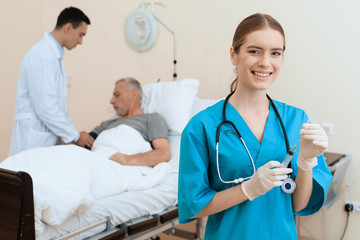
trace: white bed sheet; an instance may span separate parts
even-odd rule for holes
[[[170,149],[171,153],[171,158],[170,163],[173,169],[165,178],[163,182],[153,188],[142,191],[130,191],[109,197],[97,200],[90,209],[79,215],[72,216],[61,225],[57,227],[46,225],[44,232],[36,238],[39,240],[56,238],[104,219],[109,216],[112,226],[116,226],[120,224],[139,217],[153,215],[161,212],[168,207],[175,206],[177,202],[178,176],[178,171],[180,147],[180,136],[169,136]],[[89,237],[106,229],[104,224],[71,238],[71,240],[82,239]]]

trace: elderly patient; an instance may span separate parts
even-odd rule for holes
[[[145,153],[130,155],[123,154],[119,152],[111,155],[109,159],[124,165],[135,165],[152,167],[161,162],[166,162],[170,160],[170,152],[168,138],[168,129],[165,120],[157,113],[144,113],[141,108],[142,94],[142,88],[139,82],[133,78],[122,78],[116,82],[112,97],[110,102],[113,106],[118,118],[105,121],[91,131],[89,135],[96,139],[99,134],[103,131],[125,124],[137,130],[146,141],[150,142],[151,146],[153,150]]]

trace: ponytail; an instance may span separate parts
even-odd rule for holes
[[[233,92],[236,90],[237,84],[237,79],[238,78],[234,79],[232,83],[231,82],[230,91]]]

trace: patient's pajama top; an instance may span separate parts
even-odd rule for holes
[[[127,118],[123,118],[119,117],[102,122],[99,126],[96,127],[89,133],[95,140],[102,131],[110,129],[118,126],[124,124],[132,127],[140,133],[145,140],[151,143],[153,139],[160,138],[168,138],[168,129],[167,125],[165,121],[161,115],[157,113],[146,113],[142,114],[138,114]]]
[[[322,155],[318,159],[318,165],[313,168],[313,191],[309,202],[305,209],[295,213],[293,211],[291,194],[285,194],[279,186],[272,189],[265,194],[256,198],[252,201],[247,200],[226,210],[209,216],[206,228],[205,239],[273,240],[282,240],[297,239],[297,235],[293,213],[301,216],[313,214],[318,211],[324,202],[325,198],[332,176]],[[178,203],[179,207],[179,219],[180,223],[192,222],[191,218],[199,212],[209,203],[216,193],[231,187],[236,184],[226,184],[221,182],[217,173],[215,141],[217,125],[222,121],[222,110],[224,102],[223,100],[195,115],[187,125],[182,134],[180,155]],[[226,106],[226,114],[227,120],[232,121],[240,132],[250,152],[255,164],[256,170],[270,160],[283,161],[287,153],[284,135],[279,121],[271,105],[261,145],[242,117],[229,102]],[[219,167],[222,179],[226,181],[231,181],[237,178],[251,176],[253,172],[251,161],[243,145],[229,124],[225,124],[221,129],[221,133],[219,145]],[[296,142],[300,136],[299,131],[308,118],[304,111],[277,101],[274,102],[284,123],[288,135],[290,147]],[[295,179],[298,168],[296,163],[299,151],[297,150],[292,159],[293,172],[291,178]]]

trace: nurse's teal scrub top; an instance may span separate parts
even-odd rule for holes
[[[284,193],[280,187],[275,187],[262,196],[256,198],[252,201],[247,200],[219,213],[209,216],[206,228],[205,239],[221,239],[282,240],[297,239],[294,217],[294,213],[301,216],[310,215],[318,211],[324,202],[327,190],[331,181],[332,176],[322,155],[318,158],[318,165],[313,168],[313,191],[307,207],[299,212],[293,212],[291,194]],[[180,223],[192,222],[191,218],[203,209],[211,200],[217,192],[231,187],[235,185],[222,183],[218,176],[216,162],[216,130],[222,119],[222,111],[224,99],[194,116],[183,131],[181,139],[179,175],[178,207]],[[243,138],[250,152],[255,164],[256,170],[270,160],[283,161],[287,153],[284,135],[279,121],[271,104],[268,118],[266,124],[263,139],[261,145],[236,109],[229,102],[226,107],[226,118],[235,124]],[[237,178],[250,176],[254,173],[251,161],[244,147],[232,128],[228,123],[221,128],[219,147],[219,167],[222,179],[226,181],[231,181]],[[284,123],[288,135],[290,147],[296,143],[300,135],[301,126],[309,119],[304,111],[277,101],[274,102]],[[293,171],[291,178],[295,179],[298,167],[296,163],[299,151],[297,150],[292,159],[291,164]]]

